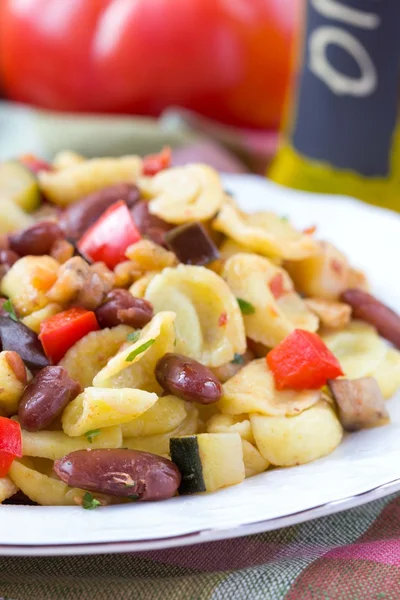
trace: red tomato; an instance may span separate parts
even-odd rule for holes
[[[126,205],[123,201],[118,201],[107,209],[103,214],[86,232],[79,241],[77,245],[80,252],[85,256],[94,261],[104,262],[111,270],[119,263],[126,260],[125,252],[128,247],[141,239],[141,235],[137,228],[130,212]]]
[[[81,307],[74,307],[46,319],[40,324],[40,333],[39,338],[46,354],[53,364],[58,363],[63,357],[69,348],[73,346],[77,341],[92,331],[98,330],[99,326],[94,312],[85,309]]]
[[[6,90],[13,99],[57,110],[134,113],[155,115],[170,105],[180,105],[225,122],[245,126],[276,127],[280,120],[290,69],[291,43],[301,0],[0,0],[0,65]]]
[[[286,388],[299,390],[310,389],[318,389],[326,384],[327,379],[333,379],[343,374],[340,364],[336,358],[317,334],[297,328],[277,346],[267,354],[266,360],[269,367],[274,376],[276,386],[279,391]]]
[[[13,461],[17,457],[22,457],[22,441],[20,425],[16,422],[4,417],[0,417],[0,477],[4,477],[6,476]]]

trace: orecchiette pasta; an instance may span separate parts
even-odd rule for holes
[[[88,387],[67,406],[62,415],[62,426],[65,433],[71,437],[80,436],[95,429],[126,423],[137,417],[154,405],[158,398],[156,394],[137,389],[124,388],[116,389]]]
[[[313,255],[319,250],[317,244],[311,236],[297,231],[287,222],[283,220],[276,214],[267,212],[261,212],[250,214],[243,213],[229,204],[225,203],[213,223],[213,227],[225,234],[249,250],[263,255],[295,260],[300,260]]]
[[[262,456],[273,465],[285,467],[303,464],[315,460],[332,452],[339,444],[342,438],[343,430],[332,406],[326,400],[322,400],[298,415],[289,417],[281,416],[272,416],[250,415],[256,445]]]
[[[144,298],[148,286],[150,282],[158,273],[157,271],[152,271],[141,277],[130,286],[129,290],[132,295],[140,298]]]
[[[120,325],[111,329],[106,328],[99,331],[95,331],[88,334],[81,339],[69,349],[59,364],[66,369],[71,378],[79,382],[83,388],[90,386],[94,378],[100,370],[104,368],[110,358],[116,354],[123,344],[127,342],[128,334],[134,331],[131,327],[124,325]]]
[[[122,445],[122,434],[120,426],[109,426],[100,430],[92,437],[86,437],[84,436],[72,437],[60,431],[47,431],[29,432],[22,429],[23,456],[46,458],[54,461],[61,458],[67,454],[76,450],[102,448],[120,448]]]
[[[171,267],[177,265],[177,260],[175,254],[167,250],[161,246],[149,240],[140,240],[140,241],[128,247],[125,254],[133,263],[132,267],[136,269],[138,272],[159,271],[167,267]]]
[[[54,157],[52,164],[53,168],[58,171],[63,170],[82,163],[87,159],[82,155],[78,153],[69,150],[65,150],[57,153]]]
[[[278,391],[275,386],[274,378],[267,366],[264,358],[254,360],[244,367],[233,377],[223,385],[223,398],[217,403],[222,413],[233,415],[240,415],[244,413],[258,413],[273,416],[292,416],[304,411],[318,402],[321,394],[320,390],[305,390],[301,391],[289,390]]]
[[[186,418],[188,414],[185,402],[173,395],[168,395],[159,398],[156,403],[139,417],[128,423],[122,424],[122,433],[124,437],[143,437],[151,435],[158,435],[174,430]]]
[[[6,415],[13,415],[18,409],[18,405],[27,381],[27,374],[23,362],[15,352],[3,351],[0,354],[0,380],[1,384],[0,393],[0,408]]]
[[[233,256],[227,261],[223,270],[222,276],[236,296],[250,303],[253,308],[253,312],[243,316],[247,336],[256,342],[260,342],[267,346],[273,347],[281,341],[292,331],[297,328],[313,331],[318,330],[318,318],[307,307],[299,295],[295,292],[290,278],[284,270],[273,265],[268,259],[248,253],[240,253]]]
[[[1,282],[1,293],[10,299],[15,309],[23,316],[25,316],[46,306],[49,302],[46,293],[56,281],[60,265],[56,260],[46,255],[41,256],[26,256],[17,260],[3,278]]]
[[[219,366],[234,359],[235,353],[243,353],[246,348],[246,342],[242,316],[236,300],[228,286],[218,275],[203,267],[181,265],[173,269],[166,269],[152,279],[147,288],[145,298],[153,304],[155,311],[168,309],[176,312],[175,328],[176,332],[176,344],[175,351],[195,359],[208,366]]]
[[[18,490],[18,488],[12,480],[7,476],[7,477],[0,478],[0,503],[14,495]]]
[[[117,183],[135,183],[140,175],[142,168],[142,160],[137,156],[124,156],[120,158],[99,158],[87,160],[80,162],[58,171],[41,171],[38,176],[41,189],[50,201],[61,206],[67,206],[80,198],[93,192]]]
[[[209,166],[201,164],[192,164],[182,167],[177,167],[162,171],[147,181],[142,188],[145,194],[151,198],[149,206],[150,212],[170,223],[178,224],[196,220],[205,221],[213,217],[220,208],[224,199],[224,194],[218,173]]]
[[[106,365],[96,376],[93,380],[94,387],[135,388],[158,393],[162,390],[156,380],[154,371],[156,363],[164,354],[174,351],[175,334],[174,327],[175,313],[165,311],[156,314],[150,322],[141,331],[140,336],[136,342],[129,344],[108,361]],[[130,360],[132,354],[136,355]]]

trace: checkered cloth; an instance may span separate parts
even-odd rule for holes
[[[117,555],[80,556],[45,558],[0,558],[0,594],[4,598],[16,600],[279,600],[400,600],[400,495],[393,495],[384,499],[338,514],[273,532],[229,540],[173,549]]]

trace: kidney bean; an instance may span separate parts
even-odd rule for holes
[[[11,250],[0,250],[0,265],[5,266],[8,271],[11,267],[20,257],[15,251]]]
[[[26,229],[9,235],[9,248],[21,256],[50,254],[51,249],[55,241],[65,237],[63,232],[57,224],[51,221],[41,221]]]
[[[54,470],[61,480],[71,486],[121,497],[132,497],[136,500],[162,500],[174,496],[180,484],[181,476],[177,467],[169,460],[149,453],[126,449],[97,449],[95,450],[79,450],[71,453],[59,460],[55,461]]]
[[[222,395],[222,386],[218,379],[209,368],[194,360],[185,356],[173,353],[167,353],[156,363],[155,373],[157,381],[164,390],[185,400],[202,404],[209,404],[218,401]]]
[[[62,366],[47,366],[38,373],[25,389],[21,398],[18,411],[20,422],[23,429],[33,432],[45,429],[50,426],[55,419],[60,415],[69,402],[73,400],[81,391],[81,385],[69,377],[68,373]]]
[[[149,322],[153,316],[153,308],[150,302],[144,299],[134,297],[127,290],[121,289],[115,289],[107,294],[105,302],[95,311],[97,319],[101,327],[112,327],[121,324],[125,324],[135,328],[141,328]]]
[[[151,214],[148,207],[148,202],[140,199],[133,207],[131,211],[132,216],[141,234],[146,236],[156,243],[163,246],[165,245],[165,233],[174,227],[174,225],[168,223],[156,216]]]
[[[103,213],[108,208],[117,201],[123,200],[130,209],[140,199],[140,191],[135,185],[123,184],[117,184],[105,188],[82,198],[67,208],[60,217],[60,225],[68,238],[75,241],[79,239],[85,232]]]
[[[358,289],[349,289],[341,294],[341,300],[351,306],[353,317],[364,321],[375,327],[380,335],[390,341],[398,348],[400,348],[400,316],[376,298],[368,293]]]
[[[9,316],[0,315],[0,336],[1,346],[3,350],[11,350],[17,352],[30,370],[35,371],[49,365],[49,361],[45,355],[40,341],[36,333],[30,329],[21,322],[12,320]]]
[[[25,366],[19,354],[13,351],[5,351],[5,358],[8,365],[13,372],[17,380],[25,386],[26,386],[27,382],[27,374]]]

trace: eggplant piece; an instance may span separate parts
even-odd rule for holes
[[[353,317],[364,321],[375,327],[380,335],[389,341],[395,346],[400,349],[400,316],[394,311],[373,296],[359,289],[348,289],[342,293],[341,300],[351,306]]]
[[[332,396],[336,402],[339,410],[339,419],[344,429],[348,431],[355,431],[361,429],[378,426],[388,423],[390,419],[385,405],[385,401],[377,382],[372,376],[353,380],[343,379],[328,380],[328,386]]]
[[[31,371],[36,372],[42,368],[50,364],[45,354],[41,343],[36,333],[23,324],[21,321],[15,321],[8,316],[4,316],[0,315],[0,338],[2,350],[8,350],[17,352],[26,365]]]
[[[181,262],[188,265],[204,266],[216,260],[220,257],[219,251],[210,237],[202,224],[198,222],[193,222],[176,227],[165,234],[165,240],[168,248],[173,251]]]

